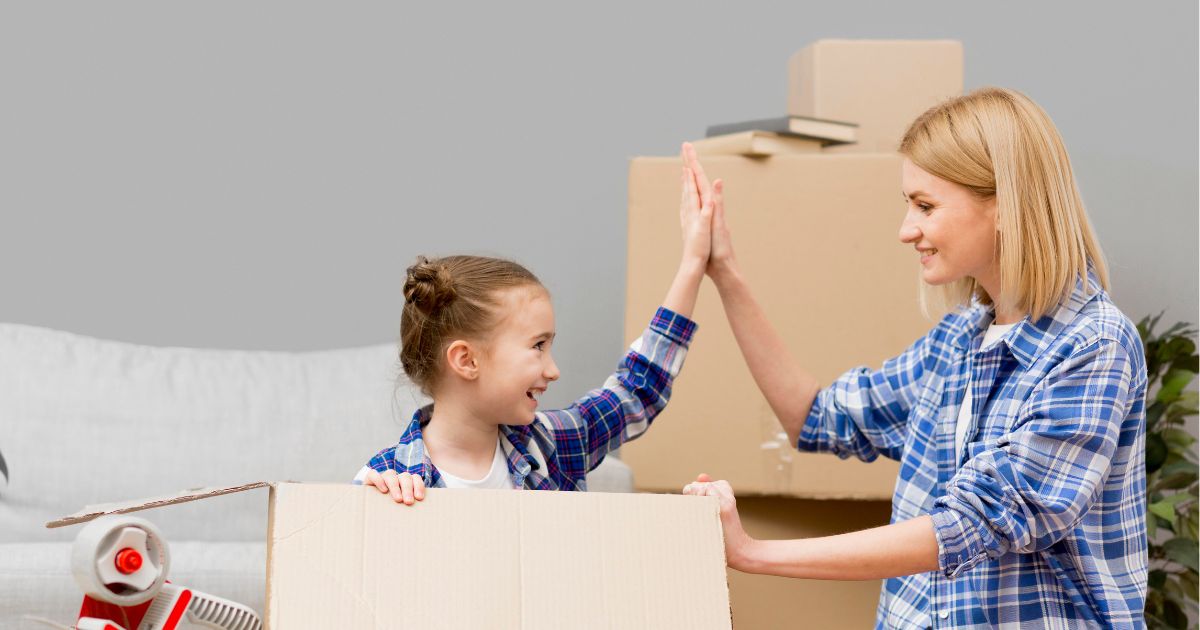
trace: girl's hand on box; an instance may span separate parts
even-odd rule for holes
[[[680,219],[684,243],[683,250],[684,263],[692,262],[697,263],[702,269],[708,265],[712,243],[713,191],[698,162],[693,146],[685,142],[680,150],[684,165],[681,176],[682,191],[680,206]]]
[[[422,501],[425,497],[425,485],[422,477],[413,475],[407,472],[397,474],[395,470],[388,470],[381,473],[370,469],[363,484],[375,486],[381,493],[389,494],[395,502],[407,505],[413,505],[415,501]]]
[[[712,496],[718,499],[723,532],[727,563],[732,568],[744,571],[748,570],[748,563],[751,548],[756,541],[747,534],[741,524],[733,491],[729,483],[723,480],[713,481],[709,475],[701,473],[695,481],[683,487],[683,494],[697,496]]]
[[[706,273],[715,280],[719,274],[732,270],[735,264],[735,260],[730,233],[726,221],[723,195],[724,189],[724,182],[718,179],[710,185],[693,147],[685,142],[682,154],[685,171],[693,172],[696,181],[695,185],[701,192],[701,199],[707,194],[712,207],[712,215],[710,232],[711,241],[706,268]]]

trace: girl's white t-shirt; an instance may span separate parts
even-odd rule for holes
[[[956,462],[962,458],[965,437],[971,425],[972,396],[971,383],[968,384],[958,415],[955,436],[955,452],[957,457]],[[999,325],[995,324],[990,325],[986,332],[980,347],[980,351],[987,349],[997,342],[1009,331],[1018,324]]]
[[[443,470],[439,470],[441,477],[446,488],[473,489],[516,489],[508,470],[507,460],[505,456],[498,437],[496,449],[491,468],[487,474],[482,479],[474,480],[468,480],[453,475]]]

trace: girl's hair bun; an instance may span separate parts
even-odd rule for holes
[[[431,261],[424,256],[419,256],[415,264],[408,268],[403,292],[406,303],[411,304],[427,316],[433,316],[446,306],[453,302],[457,296],[450,271],[438,261]]]

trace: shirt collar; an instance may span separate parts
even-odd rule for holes
[[[438,487],[442,486],[441,475],[429,458],[424,443],[422,429],[432,420],[433,404],[429,404],[416,410],[408,428],[401,436],[394,453],[396,461],[411,473],[421,475],[428,487]],[[536,456],[530,453],[527,446],[530,427],[501,425],[498,430],[503,438],[500,442],[508,465],[510,475],[518,488],[524,487],[525,480],[535,468],[540,468]]]
[[[1023,368],[1028,369],[1034,361],[1048,346],[1077,316],[1086,305],[1104,292],[1090,264],[1086,279],[1077,279],[1073,290],[1069,296],[1035,322],[1027,315],[1001,339]],[[964,314],[965,324],[961,332],[955,339],[955,344],[964,351],[978,349],[986,330],[994,321],[994,307],[973,302]]]

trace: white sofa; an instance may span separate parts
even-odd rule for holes
[[[0,324],[0,451],[7,461],[10,479],[0,481],[0,628],[44,628],[24,616],[44,617],[64,625],[73,624],[82,597],[70,575],[69,549],[79,526],[48,530],[43,524],[90,504],[166,494],[187,488],[233,484],[259,480],[347,482],[370,456],[396,440],[422,398],[400,377],[394,345],[305,353],[258,352],[150,347],[102,340],[25,325]],[[265,562],[265,489],[140,513],[160,527],[172,550],[171,580],[263,610]],[[632,475],[620,461],[611,457],[588,477],[592,491],[632,491]]]

